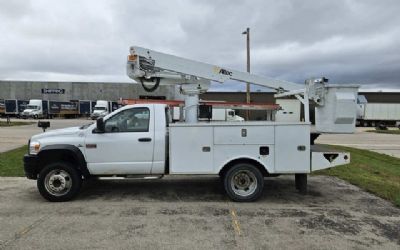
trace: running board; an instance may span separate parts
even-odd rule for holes
[[[165,175],[126,175],[125,178],[134,179],[160,179]]]

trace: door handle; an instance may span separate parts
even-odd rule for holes
[[[139,138],[138,141],[141,142],[149,142],[153,139],[149,138]]]

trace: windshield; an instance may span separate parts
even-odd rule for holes
[[[106,108],[104,107],[94,107],[94,110],[106,110]]]
[[[26,108],[29,109],[38,109],[38,106],[34,105],[27,105]]]

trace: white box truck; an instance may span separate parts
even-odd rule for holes
[[[92,119],[96,119],[104,116],[110,113],[109,102],[105,100],[97,100],[96,103],[95,107],[93,109],[93,113],[92,111],[91,117]]]
[[[32,118],[36,119],[43,118],[47,117],[48,113],[48,101],[46,101],[38,99],[31,99],[26,107],[20,115],[23,118]]]

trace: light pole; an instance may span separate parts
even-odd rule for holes
[[[248,28],[241,34],[246,35],[247,47],[247,72],[250,73],[250,28]],[[250,83],[246,83],[246,103],[249,104],[250,104]],[[249,120],[250,112],[248,109],[246,112],[246,120]]]

